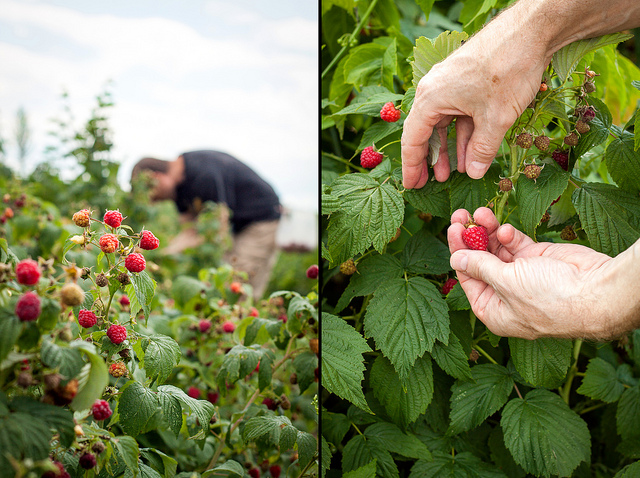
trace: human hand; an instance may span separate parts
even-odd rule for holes
[[[419,82],[412,108],[404,123],[402,138],[403,185],[407,188],[422,188],[428,179],[427,151],[429,139],[435,128],[443,145],[433,169],[436,180],[445,181],[451,172],[446,144],[447,127],[454,118],[457,135],[457,170],[475,179],[481,178],[487,171],[507,131],[531,102],[539,90],[543,73],[551,58],[546,45],[540,38],[529,39],[519,20],[514,20],[515,6],[499,16],[443,61],[433,67]]]
[[[615,259],[584,246],[572,244],[537,243],[509,224],[500,225],[490,209],[481,207],[472,215],[475,222],[486,227],[489,237],[488,252],[468,250],[463,241],[462,233],[470,215],[465,209],[454,211],[448,233],[448,240],[451,253],[451,265],[457,272],[458,278],[476,316],[496,335],[532,339],[541,337],[584,338],[611,338],[633,327],[627,319],[633,313],[634,303],[625,303],[624,293],[619,282],[620,261],[627,261],[628,257],[622,255]]]

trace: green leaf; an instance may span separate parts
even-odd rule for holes
[[[431,350],[436,339],[446,344],[449,337],[449,323],[448,308],[440,293],[431,282],[422,277],[412,277],[407,280],[401,279],[389,280],[377,289],[367,308],[364,324],[366,337],[373,337],[377,346],[392,362],[402,381],[406,380],[416,359]]]
[[[444,274],[452,270],[450,264],[450,254],[448,246],[422,228],[410,238],[403,249],[402,262],[402,266],[406,272],[413,274],[430,274],[435,275]]]
[[[367,427],[365,433],[365,437],[370,441],[379,443],[381,447],[385,448],[390,452],[409,458],[422,459],[428,459],[432,456],[429,450],[414,434],[406,434],[395,425],[391,423],[384,422],[380,422]]]
[[[320,452],[321,460],[321,476],[324,478],[326,474],[326,471],[330,470],[331,464],[332,454],[329,445],[323,435],[321,438],[321,454]],[[372,471],[368,474],[363,474],[362,478],[374,478],[375,474],[375,462],[374,462]],[[360,474],[355,476],[360,477]]]
[[[137,274],[130,273],[129,275],[135,294],[136,299],[144,312],[145,318],[148,319],[150,312],[150,306],[155,292],[156,282],[148,274],[146,270],[144,270]]]
[[[606,402],[613,402],[618,400],[624,391],[624,385],[617,377],[615,368],[608,362],[597,357],[590,360],[580,387],[576,391],[595,400],[602,400]]]
[[[15,314],[10,314],[3,310],[0,314],[0,361],[4,360],[17,342],[22,330],[22,324]]]
[[[343,478],[375,478],[376,475],[377,461],[375,458],[374,460],[365,465],[355,470],[342,474]]]
[[[84,341],[74,341],[69,344],[70,347],[81,350],[90,362],[84,365],[80,373],[76,378],[78,379],[78,391],[70,405],[73,410],[84,410],[90,408],[96,400],[101,397],[105,387],[109,384],[109,376],[106,364],[94,345]]]
[[[200,431],[192,438],[196,439],[205,438],[205,434],[209,429],[209,423],[215,411],[214,405],[207,400],[201,400],[195,399],[189,396],[182,390],[172,385],[165,385],[158,387],[157,395],[166,394],[175,398],[179,401],[185,411],[192,413],[196,416]]]
[[[378,442],[373,442],[367,439],[362,435],[355,435],[346,445],[343,450],[342,459],[342,469],[344,473],[356,470],[368,464],[374,460],[377,460],[377,475],[386,478],[399,478],[399,474],[398,469],[392,456],[389,451]]]
[[[367,128],[363,134],[357,150],[360,151],[367,147],[380,142],[392,134],[402,129],[402,125],[400,121],[391,123],[382,121],[380,121]]]
[[[447,189],[447,183],[443,183],[436,181],[428,181],[425,186],[420,189],[405,190],[404,194],[407,201],[417,209],[423,212],[432,214],[434,216],[448,218],[450,215],[450,208],[449,193]]]
[[[640,189],[640,153],[634,149],[634,135],[624,130],[621,137],[614,139],[607,147],[604,158],[609,172],[612,178],[621,188],[631,192],[637,196]]]
[[[495,467],[484,462],[479,458],[468,452],[456,453],[454,457],[451,453],[446,453],[437,450],[433,454],[433,460],[429,461],[422,459],[417,461],[413,466],[408,478],[419,478],[423,477],[436,478],[464,477],[465,478],[506,478],[506,475]]]
[[[566,81],[573,72],[582,58],[588,53],[601,48],[607,45],[620,43],[634,37],[630,34],[620,33],[613,33],[594,38],[580,40],[569,44],[554,53],[552,63],[555,70],[563,83]]]
[[[472,382],[457,380],[452,389],[450,417],[451,421],[450,428],[451,433],[456,434],[470,430],[481,424],[488,417],[500,409],[507,401],[514,385],[513,377],[505,367],[493,364],[480,364],[471,368]]]
[[[526,472],[514,461],[512,456],[505,446],[504,441],[503,432],[500,427],[495,427],[491,432],[489,437],[488,444],[492,461],[510,478],[525,478]]]
[[[141,455],[148,464],[164,478],[172,478],[176,475],[177,467],[177,460],[154,448],[144,448],[140,450]]]
[[[471,307],[467,297],[459,282],[458,282],[446,297],[446,301],[448,305],[450,311],[470,310]]]
[[[533,340],[528,340],[517,338],[509,338],[509,345],[514,366],[526,381],[535,386],[551,388],[559,386],[565,377],[571,361],[572,341],[566,339],[544,338]]]
[[[309,432],[298,431],[296,437],[296,446],[299,458],[299,466],[304,469],[307,465],[315,456],[318,449],[317,441],[312,434],[308,433]]]
[[[229,460],[224,463],[212,469],[206,471],[202,474],[202,478],[207,478],[210,476],[218,477],[216,476],[230,477],[237,476],[241,478],[245,477],[245,470],[243,466],[238,462],[233,460]]]
[[[582,461],[588,461],[590,457],[590,434],[586,423],[557,395],[545,389],[536,389],[527,393],[524,399],[518,398],[512,399],[503,409],[501,423],[504,434],[504,442],[515,460],[526,472],[539,476],[548,476],[552,475],[569,476]]]
[[[50,331],[54,329],[58,322],[61,309],[59,301],[46,297],[41,298],[41,313],[37,320],[38,327],[44,331]]]
[[[4,466],[3,472],[13,469],[7,459],[7,455],[19,460],[26,458],[34,460],[42,460],[47,458],[49,453],[49,442],[53,435],[49,428],[47,423],[41,420],[36,420],[31,414],[20,412],[9,414],[0,421],[0,450],[2,450],[2,454],[0,454],[0,465]],[[16,476],[12,474],[9,476]]]
[[[337,313],[343,310],[351,301],[354,297],[361,296],[365,296],[373,293],[379,285],[389,279],[401,277],[403,270],[403,266],[396,257],[389,254],[377,254],[375,253],[365,258],[357,264],[358,272],[352,276],[349,284],[345,289],[336,306],[335,311]]]
[[[321,196],[321,215],[329,215],[334,212],[340,210],[342,208],[340,199],[334,195],[323,192]]]
[[[436,64],[440,62],[462,45],[462,41],[467,40],[468,36],[465,32],[455,32],[445,31],[434,40],[423,37],[417,39],[413,52],[414,60],[411,62],[413,74],[413,86],[417,86],[421,78]]]
[[[387,358],[381,355],[377,357],[371,369],[370,378],[371,387],[375,396],[380,402],[389,416],[403,428],[414,422],[425,411],[432,400],[434,392],[434,386],[432,366],[429,355],[425,354],[422,358],[417,359],[406,380],[402,382],[394,368]]]
[[[634,151],[637,151],[640,147],[640,114],[636,114],[634,124]]]
[[[297,376],[297,380],[300,393],[302,393],[311,385],[315,382],[316,375],[315,374],[315,370],[318,366],[318,357],[314,352],[309,351],[298,354],[293,360],[293,366]],[[264,386],[261,390],[270,386],[271,384],[271,378],[267,381],[265,380]],[[260,371],[263,369],[262,362],[265,357],[262,357]]]
[[[133,437],[124,435],[113,438],[113,441],[119,453],[119,456],[123,459],[129,470],[133,471],[133,475],[137,475],[139,471],[139,447],[137,441]]]
[[[554,162],[548,163],[543,167],[539,177],[535,181],[528,178],[522,173],[518,178],[515,189],[517,200],[519,207],[520,218],[525,232],[534,239],[536,229],[539,224],[542,217],[549,207],[552,202],[559,197],[568,185],[569,177],[569,173],[564,171]]]
[[[487,206],[497,193],[497,184],[500,179],[500,167],[494,162],[482,179],[471,179],[468,175],[459,173],[456,171],[452,173],[449,181],[450,187],[450,200],[451,214],[456,210],[462,208],[473,214],[477,208]]]
[[[378,39],[378,41],[361,45],[351,49],[344,65],[345,82],[352,84],[357,88],[369,85],[378,85],[386,87],[388,90],[393,91],[393,76],[397,73],[396,68],[397,45],[394,38],[388,45],[382,44],[384,39]]]
[[[176,436],[178,436],[182,427],[183,421],[182,407],[177,398],[172,395],[164,393],[159,393],[157,396],[160,408],[165,421]]]
[[[400,94],[393,93],[385,88],[376,86],[369,86],[363,88],[360,94],[359,93],[349,105],[333,114],[334,116],[352,114],[365,114],[370,116],[379,117],[381,108],[385,103],[401,101],[404,96]]]
[[[590,98],[589,103],[596,108],[596,116],[589,122],[590,130],[586,133],[580,135],[579,143],[572,151],[574,157],[578,158],[594,147],[604,142],[609,135],[612,122],[612,117],[607,105],[595,98]]]
[[[371,412],[363,394],[361,382],[364,378],[363,372],[365,368],[362,354],[371,350],[366,341],[360,334],[342,319],[327,313],[323,313],[321,327],[322,341],[322,351],[321,358],[322,374],[321,378],[323,388],[354,404],[363,410]]]
[[[640,237],[640,226],[637,221],[637,212],[640,208],[640,198],[615,186],[601,183],[587,183],[573,192],[572,199],[580,218],[582,226],[590,242],[591,247],[598,251],[611,256],[615,256],[629,247]]]
[[[72,413],[69,411],[56,406],[38,402],[28,397],[21,397],[13,400],[10,406],[14,411],[30,415],[34,421],[40,421],[47,425],[50,429],[56,430],[59,435],[61,443],[66,447],[70,447],[75,439],[75,434],[74,429],[75,425]]]
[[[127,434],[132,436],[136,436],[146,431],[147,426],[157,411],[159,404],[158,399],[155,392],[136,381],[130,380],[122,392],[118,405],[118,409],[120,417],[120,425]]]
[[[435,343],[431,354],[433,358],[443,371],[456,378],[462,380],[472,380],[471,369],[469,365],[468,356],[465,352],[459,339],[453,334],[449,334],[449,341],[447,345],[437,342]]]
[[[262,355],[261,346],[257,344],[247,347],[240,345],[235,345],[225,356],[222,366],[218,372],[217,380],[220,388],[220,392],[224,395],[226,394],[226,382],[230,383],[234,383],[254,371],[259,362]]]
[[[180,361],[182,354],[180,347],[174,339],[164,335],[156,334],[141,339],[141,346],[144,353],[144,357],[140,365],[145,371],[148,378],[155,381],[161,385],[171,374],[174,368]]]
[[[614,478],[634,478],[640,475],[640,461],[636,461],[635,463],[630,464],[626,466],[615,475]]]
[[[53,369],[57,368],[62,375],[67,379],[74,378],[80,371],[85,364],[80,351],[76,348],[59,346],[50,340],[44,339],[41,346],[41,359],[44,365]]]
[[[617,407],[616,417],[617,425],[617,430],[623,440],[638,440],[640,437],[640,386],[637,385],[626,389],[620,398]]]
[[[191,276],[178,276],[173,280],[171,294],[178,307],[182,307],[188,303],[193,297],[200,295],[203,290],[207,290],[209,287],[203,282]]]

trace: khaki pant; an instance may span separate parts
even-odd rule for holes
[[[277,254],[276,235],[280,220],[255,222],[246,227],[239,233],[233,236],[233,246],[231,251],[226,254],[224,259],[236,269],[247,273],[249,282],[253,289],[253,296],[255,300],[261,299],[267,287]]]

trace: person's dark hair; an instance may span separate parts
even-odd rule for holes
[[[159,159],[151,157],[146,157],[140,160],[133,168],[131,175],[131,181],[133,181],[141,171],[149,171],[167,173],[169,168],[169,161]]]

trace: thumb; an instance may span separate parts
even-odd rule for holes
[[[466,171],[470,178],[477,179],[482,178],[489,168],[491,163],[496,155],[506,131],[501,131],[496,125],[486,122],[474,124],[474,130],[467,146],[466,157]]]
[[[489,252],[466,250],[458,250],[451,255],[450,262],[452,268],[459,272],[462,272],[474,279],[480,280],[495,289],[496,285],[500,285],[502,282],[503,271],[506,265],[497,257]]]

